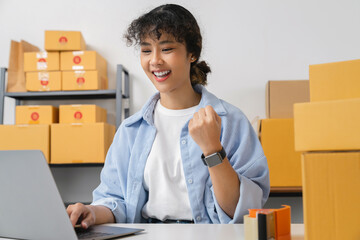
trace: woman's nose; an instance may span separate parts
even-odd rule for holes
[[[163,64],[163,61],[161,57],[161,54],[154,52],[151,57],[150,62],[151,65],[159,65]]]

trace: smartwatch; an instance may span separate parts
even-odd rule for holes
[[[205,166],[212,167],[217,165],[221,163],[222,163],[223,159],[225,159],[226,155],[226,153],[223,147],[222,148],[220,152],[217,152],[205,157],[203,153],[201,156],[201,158]]]

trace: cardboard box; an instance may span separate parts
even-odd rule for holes
[[[59,109],[56,107],[48,105],[40,106],[23,105],[21,106],[16,106],[16,124],[47,124],[58,123],[59,121]]]
[[[89,70],[91,71],[63,71],[62,74],[62,90],[66,91],[83,90],[91,90],[108,89],[108,79],[105,75],[101,75],[99,71],[93,71]]]
[[[310,98],[311,102],[320,101],[324,101],[345,99],[356,98],[360,98],[360,60],[353,60],[349,61],[346,61],[329,63],[312,65],[309,66],[310,94]]]
[[[295,152],[294,145],[294,125],[293,119],[262,119],[260,122],[260,134],[259,132],[260,139],[266,158],[267,158],[270,176],[270,187],[296,187],[301,186],[302,182],[301,177],[301,155],[299,152]]]
[[[41,71],[59,71],[60,69],[60,56],[59,52],[25,52],[24,55],[24,72]]]
[[[80,31],[45,31],[45,49],[48,51],[74,51],[85,50],[86,46],[85,41]]]
[[[74,163],[104,163],[108,149],[110,146],[115,133],[115,126],[105,123],[85,123],[83,124],[52,124],[51,127],[51,163],[57,164]]]
[[[61,69],[62,71],[85,70],[95,70],[99,71],[100,75],[107,76],[107,63],[105,59],[99,54],[95,51],[74,51],[72,52],[61,52],[60,57],[61,65]]]
[[[59,106],[60,112],[60,123],[87,123],[106,122],[107,120],[107,110],[96,105],[61,105]]]
[[[302,157],[303,181],[303,192],[305,239],[324,239],[328,240],[343,239],[360,239],[359,217],[360,213],[360,151],[355,152],[338,152],[316,153],[304,153]]]
[[[60,91],[61,89],[61,72],[59,71],[54,71],[52,72],[27,72],[26,75],[26,87],[27,91]]]
[[[42,125],[0,125],[0,142],[0,150],[41,150],[46,158],[49,164],[50,158],[50,125],[40,124]]]
[[[360,149],[360,98],[358,99],[354,99],[319,102],[303,103],[295,104],[294,107],[295,147],[296,151],[326,151],[331,150],[356,150]]]
[[[267,118],[293,118],[293,103],[309,102],[309,80],[290,80],[288,81],[268,81],[266,88],[266,114]]]

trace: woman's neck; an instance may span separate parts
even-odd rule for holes
[[[201,99],[201,94],[197,93],[191,86],[191,88],[187,93],[181,92],[160,93],[160,101],[163,106],[169,109],[184,109],[192,107],[198,105]]]

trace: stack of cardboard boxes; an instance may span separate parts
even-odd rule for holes
[[[48,163],[57,164],[82,163],[103,163],[108,149],[109,148],[115,133],[115,126],[106,123],[107,119],[107,113],[105,109],[95,105],[60,105],[59,108],[52,106],[42,106],[16,106],[16,125],[0,125],[0,135],[5,137],[0,138],[0,150],[27,150],[38,149],[42,151]]]
[[[91,90],[108,89],[107,66],[107,62],[102,56],[95,51],[86,51],[86,45],[81,33],[77,31],[45,31],[45,52],[28,52],[24,53],[24,70],[26,73],[26,87],[27,91],[54,91]]]
[[[309,70],[310,90],[310,103],[294,104],[295,149],[302,152],[303,195],[304,209],[305,239],[360,239],[360,232],[358,216],[360,211],[360,102],[360,60],[311,65]]]
[[[301,157],[300,153],[295,151],[294,142],[294,131],[293,108],[294,103],[309,101],[309,81],[305,80],[293,80],[289,81],[269,81],[266,87],[266,109],[267,119],[260,120],[258,133],[268,163],[270,175],[270,185],[274,191],[275,189],[287,191],[300,190],[302,184],[301,179]]]

